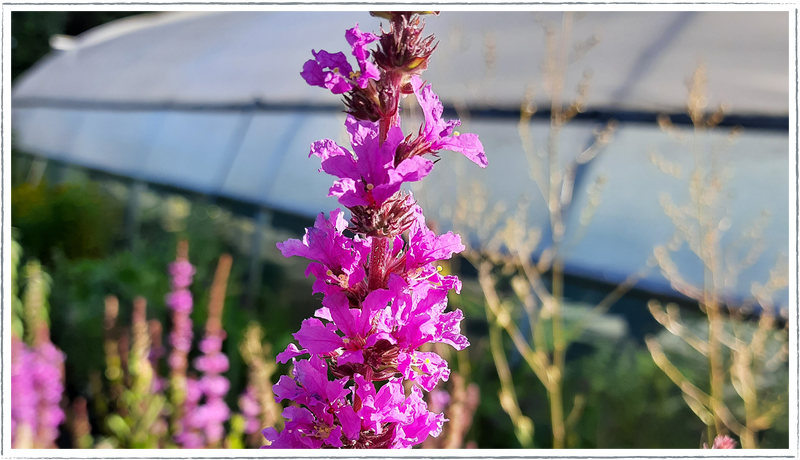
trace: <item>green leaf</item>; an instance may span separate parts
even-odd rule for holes
[[[117,414],[112,414],[106,419],[106,423],[108,427],[115,435],[118,439],[122,441],[128,439],[131,434],[130,428],[127,423],[122,417]]]

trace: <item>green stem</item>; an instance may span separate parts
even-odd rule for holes
[[[556,303],[552,318],[553,338],[553,364],[549,373],[551,382],[548,390],[550,398],[552,428],[553,432],[553,448],[565,448],[566,429],[564,422],[563,395],[563,379],[565,367],[566,342],[564,332],[564,325],[562,308],[563,302],[563,261],[556,259],[553,266],[552,277],[552,293]]]

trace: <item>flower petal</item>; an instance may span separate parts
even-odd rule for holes
[[[301,329],[293,335],[300,345],[312,354],[324,354],[332,352],[344,346],[342,339],[336,332],[336,326],[331,323],[325,325],[319,320],[315,318],[308,318],[302,322]]]
[[[276,356],[276,361],[284,365],[290,359],[308,353],[308,350],[302,349],[304,350],[299,349],[294,343],[290,343],[284,351],[280,353]]]

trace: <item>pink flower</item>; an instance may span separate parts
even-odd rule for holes
[[[169,272],[172,277],[172,281],[173,289],[177,290],[189,287],[192,282],[192,278],[195,273],[195,268],[189,261],[183,258],[180,258],[169,265]]]
[[[352,89],[348,76],[352,73],[352,68],[348,62],[344,54],[340,52],[332,54],[322,50],[318,52],[312,50],[315,59],[307,61],[304,65],[301,75],[309,85],[322,87],[329,89],[335,94],[340,94],[348,92]]]
[[[265,428],[262,432],[267,440],[271,442],[268,448],[309,448],[318,449],[324,446],[337,447],[342,447],[341,437],[342,429],[340,425],[334,425],[334,416],[328,412],[317,410],[315,413],[306,408],[301,408],[290,406],[285,409],[282,414],[286,421],[284,430],[279,433],[272,427]]]
[[[186,403],[198,403],[203,395],[203,390],[198,380],[194,378],[189,378],[186,383],[187,383]]]
[[[389,338],[386,334],[377,334],[374,325],[376,316],[384,310],[392,299],[392,294],[386,290],[377,290],[370,293],[358,308],[350,308],[350,301],[344,293],[331,294],[323,299],[323,307],[317,311],[316,316],[330,322],[324,323],[316,318],[310,318],[303,321],[300,331],[293,335],[303,349],[298,349],[293,343],[276,358],[280,362],[285,362],[290,358],[304,354],[337,356],[337,365],[352,363],[365,363],[361,350],[373,346],[378,340]]]
[[[207,336],[202,339],[199,345],[199,349],[206,354],[212,354],[220,352],[222,349],[222,345],[225,335],[225,331],[220,331],[218,334],[214,335]]]
[[[307,258],[313,261],[306,270],[306,276],[313,274],[316,278],[313,288],[314,293],[328,294],[346,290],[359,283],[365,278],[366,273],[363,265],[369,253],[369,240],[347,238],[342,234],[347,224],[340,209],[336,209],[330,213],[330,219],[325,219],[324,214],[320,214],[317,218],[314,227],[306,229],[306,234],[302,240],[292,239],[276,245],[285,257],[299,256]]]
[[[392,443],[387,447],[400,448],[408,448],[420,443],[430,436],[437,437],[440,433],[445,419],[443,415],[429,412],[418,387],[412,387],[411,395],[406,397],[400,379],[393,379],[386,383],[376,394],[373,383],[365,381],[361,375],[355,375],[356,387],[354,392],[361,404],[361,408],[357,412],[363,421],[363,430],[369,430],[379,435],[385,431],[393,434]]]
[[[404,378],[415,382],[422,386],[426,391],[431,391],[441,381],[447,381],[450,375],[450,371],[446,361],[437,354],[432,352],[420,352],[414,351],[410,353],[401,353],[399,359],[398,369],[402,374]]]
[[[430,406],[432,410],[436,412],[440,412],[444,410],[450,402],[450,395],[447,391],[439,389],[434,389],[430,394],[431,404]]]
[[[378,80],[380,77],[380,73],[378,69],[372,62],[368,61],[369,53],[367,45],[379,39],[377,36],[369,32],[363,33],[358,29],[358,24],[353,28],[347,30],[345,34],[346,39],[352,48],[352,54],[355,56],[360,68],[360,75],[356,78],[357,85],[361,88],[365,88],[368,83],[368,79]]]
[[[261,423],[259,419],[261,408],[257,399],[257,395],[255,387],[251,385],[248,385],[245,392],[241,394],[238,401],[240,409],[245,420],[245,424],[244,433],[249,434],[254,433],[260,429]]]
[[[175,439],[183,448],[188,449],[199,449],[204,447],[204,439],[202,433],[188,431],[184,431],[175,435]]]
[[[738,443],[730,437],[726,435],[720,435],[715,438],[711,449],[735,449]],[[703,448],[708,450],[708,445],[704,443]]]
[[[200,356],[194,361],[194,367],[198,370],[205,373],[218,374],[226,372],[229,368],[229,362],[227,356],[221,353],[214,353],[216,354]]]
[[[230,387],[228,379],[220,375],[204,375],[200,380],[200,384],[206,397],[222,397],[226,395]]]
[[[467,338],[460,334],[460,322],[463,316],[460,310],[444,313],[447,306],[447,291],[431,284],[421,283],[410,286],[398,275],[393,274],[389,282],[389,290],[395,294],[395,300],[391,306],[392,315],[386,319],[385,326],[400,345],[408,349],[414,349],[427,342],[448,344],[460,351],[469,345]]]
[[[354,429],[353,423],[360,423],[352,414],[353,409],[345,399],[348,391],[344,389],[347,379],[329,381],[327,363],[315,356],[308,360],[295,361],[294,378],[282,376],[274,388],[276,402],[286,399],[293,401],[306,407],[287,407],[282,414],[287,420],[284,430],[280,434],[272,427],[264,429],[263,434],[271,443],[270,448],[319,448],[325,445],[333,447],[342,447],[341,438],[343,434],[350,440],[356,439],[360,430]]]
[[[442,430],[443,423],[448,420],[442,414],[435,414],[427,410],[427,406],[418,387],[412,387],[410,396],[406,399],[405,403],[402,407],[404,415],[408,418],[408,422],[403,424],[399,424],[396,432],[395,443],[395,448],[408,448],[421,443],[429,436],[438,437]]]
[[[326,362],[313,355],[309,360],[296,361],[294,365],[294,378],[292,379],[282,376],[275,386],[276,402],[287,399],[306,405],[313,405],[320,402],[327,404],[343,404],[347,392],[344,387],[348,379],[340,379],[332,382],[328,381],[327,366]]]
[[[460,134],[453,129],[461,124],[459,120],[450,120],[446,122],[442,119],[443,107],[438,97],[432,90],[430,85],[423,86],[422,80],[417,76],[412,76],[411,81],[412,87],[425,117],[425,121],[414,141],[413,148],[408,148],[412,155],[419,155],[427,153],[435,154],[440,150],[449,150],[461,153],[480,167],[485,168],[488,164],[483,147],[477,135],[469,133]]]
[[[368,84],[370,79],[376,80],[380,78],[380,74],[376,66],[367,60],[369,56],[368,45],[379,38],[373,34],[360,32],[357,23],[354,28],[347,30],[345,36],[352,49],[352,53],[356,58],[360,71],[354,72],[343,52],[332,53],[322,50],[318,52],[311,50],[315,58],[305,63],[301,75],[308,84],[329,89],[335,94],[345,93],[353,89],[353,84],[364,89]]]
[[[465,247],[461,242],[460,236],[451,232],[438,236],[426,226],[425,218],[419,205],[414,207],[416,218],[409,231],[409,248],[406,257],[406,270],[409,272],[420,268],[434,261],[450,259],[453,255],[464,251]]]
[[[289,359],[309,353],[306,349],[300,350],[294,343],[290,343],[284,351],[280,353],[276,356],[276,361],[281,364],[288,362]]]
[[[320,170],[339,178],[330,189],[329,196],[337,196],[342,205],[348,207],[360,206],[379,207],[399,190],[403,182],[417,182],[429,174],[434,164],[428,160],[417,157],[408,159],[395,166],[395,153],[403,138],[403,134],[399,126],[394,126],[389,129],[387,137],[383,143],[379,143],[379,124],[371,121],[360,121],[348,114],[345,124],[353,149],[353,154],[329,139],[313,142],[309,156],[316,155],[322,159]]]
[[[37,413],[36,413],[39,397],[34,387],[34,377],[31,371],[35,357],[24,342],[12,335],[11,350],[11,409],[12,431],[12,446],[15,442],[17,428],[23,425],[27,426],[32,432],[36,432]]]
[[[206,421],[204,431],[207,441],[212,444],[219,442],[224,436],[225,432],[223,423],[230,417],[230,410],[227,405],[221,397],[212,397],[202,408],[203,410],[202,415]]]
[[[357,373],[354,377],[355,384],[354,394],[360,403],[361,407],[358,413],[363,421],[362,425],[365,430],[371,430],[377,434],[381,434],[386,423],[407,422],[407,417],[403,414],[401,407],[406,398],[402,384],[398,379],[393,379],[386,383],[377,393],[373,384]]]
[[[168,294],[165,299],[167,304],[172,310],[182,312],[191,312],[193,305],[192,294],[186,289],[182,289]]]
[[[49,341],[30,347],[16,337],[12,337],[11,364],[11,390],[12,446],[16,440],[16,430],[22,426],[26,426],[34,436],[32,447],[50,447],[59,436],[58,426],[65,420],[65,415],[60,405],[64,389],[62,368],[66,356]]]

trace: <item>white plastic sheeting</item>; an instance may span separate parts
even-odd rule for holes
[[[343,142],[342,113],[291,109],[295,105],[339,104],[339,97],[305,84],[298,74],[311,49],[347,50],[344,30],[359,21],[362,30],[377,30],[380,20],[361,12],[208,12],[204,13],[161,13],[120,20],[77,37],[74,50],[52,53],[16,82],[12,99],[15,140],[21,149],[49,158],[151,182],[173,186],[310,216],[337,206],[335,200],[325,196],[332,178],[317,172],[318,160],[307,158],[310,142],[327,137]],[[788,12],[610,12],[579,15],[574,25],[575,43],[597,36],[601,42],[571,67],[566,87],[571,92],[587,69],[593,73],[588,108],[681,112],[686,98],[686,80],[699,61],[708,66],[710,109],[723,102],[735,113],[788,117]],[[572,229],[586,200],[586,187],[600,173],[608,177],[608,184],[594,218],[580,240],[569,244],[567,263],[572,272],[615,283],[644,266],[655,245],[667,242],[674,228],[659,206],[659,194],[667,192],[680,202],[686,197],[687,186],[660,172],[647,158],[653,147],[673,161],[691,161],[687,148],[673,143],[654,126],[622,124],[615,140],[589,168],[575,193],[575,203],[569,216]],[[515,108],[531,82],[540,86],[535,100],[543,107],[547,104],[540,84],[545,35],[537,21],[560,23],[561,14],[447,12],[426,22],[441,41],[425,77],[448,106]],[[767,255],[743,275],[735,288],[736,295],[747,296],[752,281],[762,281],[779,251],[788,252],[788,135],[780,131],[746,132],[727,157],[738,174],[731,187],[731,235],[737,235],[767,207],[774,216],[767,231]],[[447,151],[431,177],[414,190],[432,217],[447,226],[460,186],[479,179],[489,190],[490,202],[503,201],[512,209],[523,192],[533,200],[528,223],[547,226],[545,207],[531,183],[514,119],[475,119],[462,131],[480,134],[491,166],[484,171]],[[595,124],[576,122],[565,129],[561,149],[568,157],[584,149]],[[675,260],[697,280],[700,265],[685,252],[678,252]],[[655,270],[645,284],[660,291],[669,287]],[[533,122],[534,135],[540,146],[547,123]],[[268,106],[250,107],[256,100]]]
[[[271,102],[339,102],[339,98],[323,90],[306,85],[299,74],[312,49],[349,52],[343,31],[358,22],[363,30],[378,30],[381,20],[362,12],[210,12],[202,13],[163,13],[123,19],[78,36],[73,50],[51,54],[23,78],[14,88],[14,98],[50,98],[59,100],[170,103],[247,103],[255,99]],[[706,63],[713,89],[708,104],[728,103],[736,113],[787,114],[788,110],[789,17],[787,12],[598,12],[579,14],[572,33],[577,44],[596,36],[600,43],[577,62],[565,88],[576,88],[585,68],[592,71],[591,105],[598,107],[612,106],[646,110],[682,110],[685,93],[685,80],[699,61]],[[530,82],[540,82],[541,67],[545,54],[544,31],[537,21],[560,23],[561,13],[503,12],[445,12],[438,17],[428,18],[426,30],[436,34],[440,42],[426,77],[443,101],[516,107]],[[544,92],[539,90],[538,101],[545,103]]]
[[[677,206],[691,205],[689,178],[695,160],[690,133],[683,145],[654,126],[622,125],[610,145],[592,162],[576,190],[566,224],[567,230],[562,248],[569,273],[615,284],[645,268],[657,245],[667,245],[675,231],[675,226],[662,207],[662,198],[666,196]],[[727,166],[732,174],[722,190],[720,202],[730,225],[723,237],[722,244],[744,243],[735,254],[740,261],[756,240],[742,237],[762,221],[767,224],[763,234],[765,246],[762,256],[742,273],[728,292],[738,298],[749,298],[753,281],[764,284],[781,254],[785,265],[789,251],[789,139],[784,133],[766,132],[747,132],[726,148],[727,129],[703,139],[699,144],[702,151],[718,147],[718,167]],[[429,177],[412,189],[425,209],[439,210],[438,222],[448,229],[458,200],[470,200],[476,183],[480,183],[486,190],[489,207],[501,201],[512,217],[522,197],[529,202],[527,226],[541,228],[546,241],[549,227],[546,204],[529,175],[530,170],[514,125],[507,123],[473,121],[467,130],[480,133],[484,144],[496,147],[488,151],[489,167],[483,171],[467,160],[446,152]],[[671,256],[687,281],[700,285],[703,275],[701,261],[684,245]],[[563,130],[560,149],[564,152],[578,152],[593,125],[576,123]],[[590,196],[587,189],[601,174],[606,181],[593,215],[585,227],[580,223],[582,211],[587,207]],[[653,291],[669,292],[670,288],[656,267],[638,285]],[[668,161],[681,166],[681,180],[662,172],[649,158],[653,151]],[[548,127],[544,122],[532,125],[533,136],[541,149]],[[777,300],[788,306],[788,291],[782,290]]]

